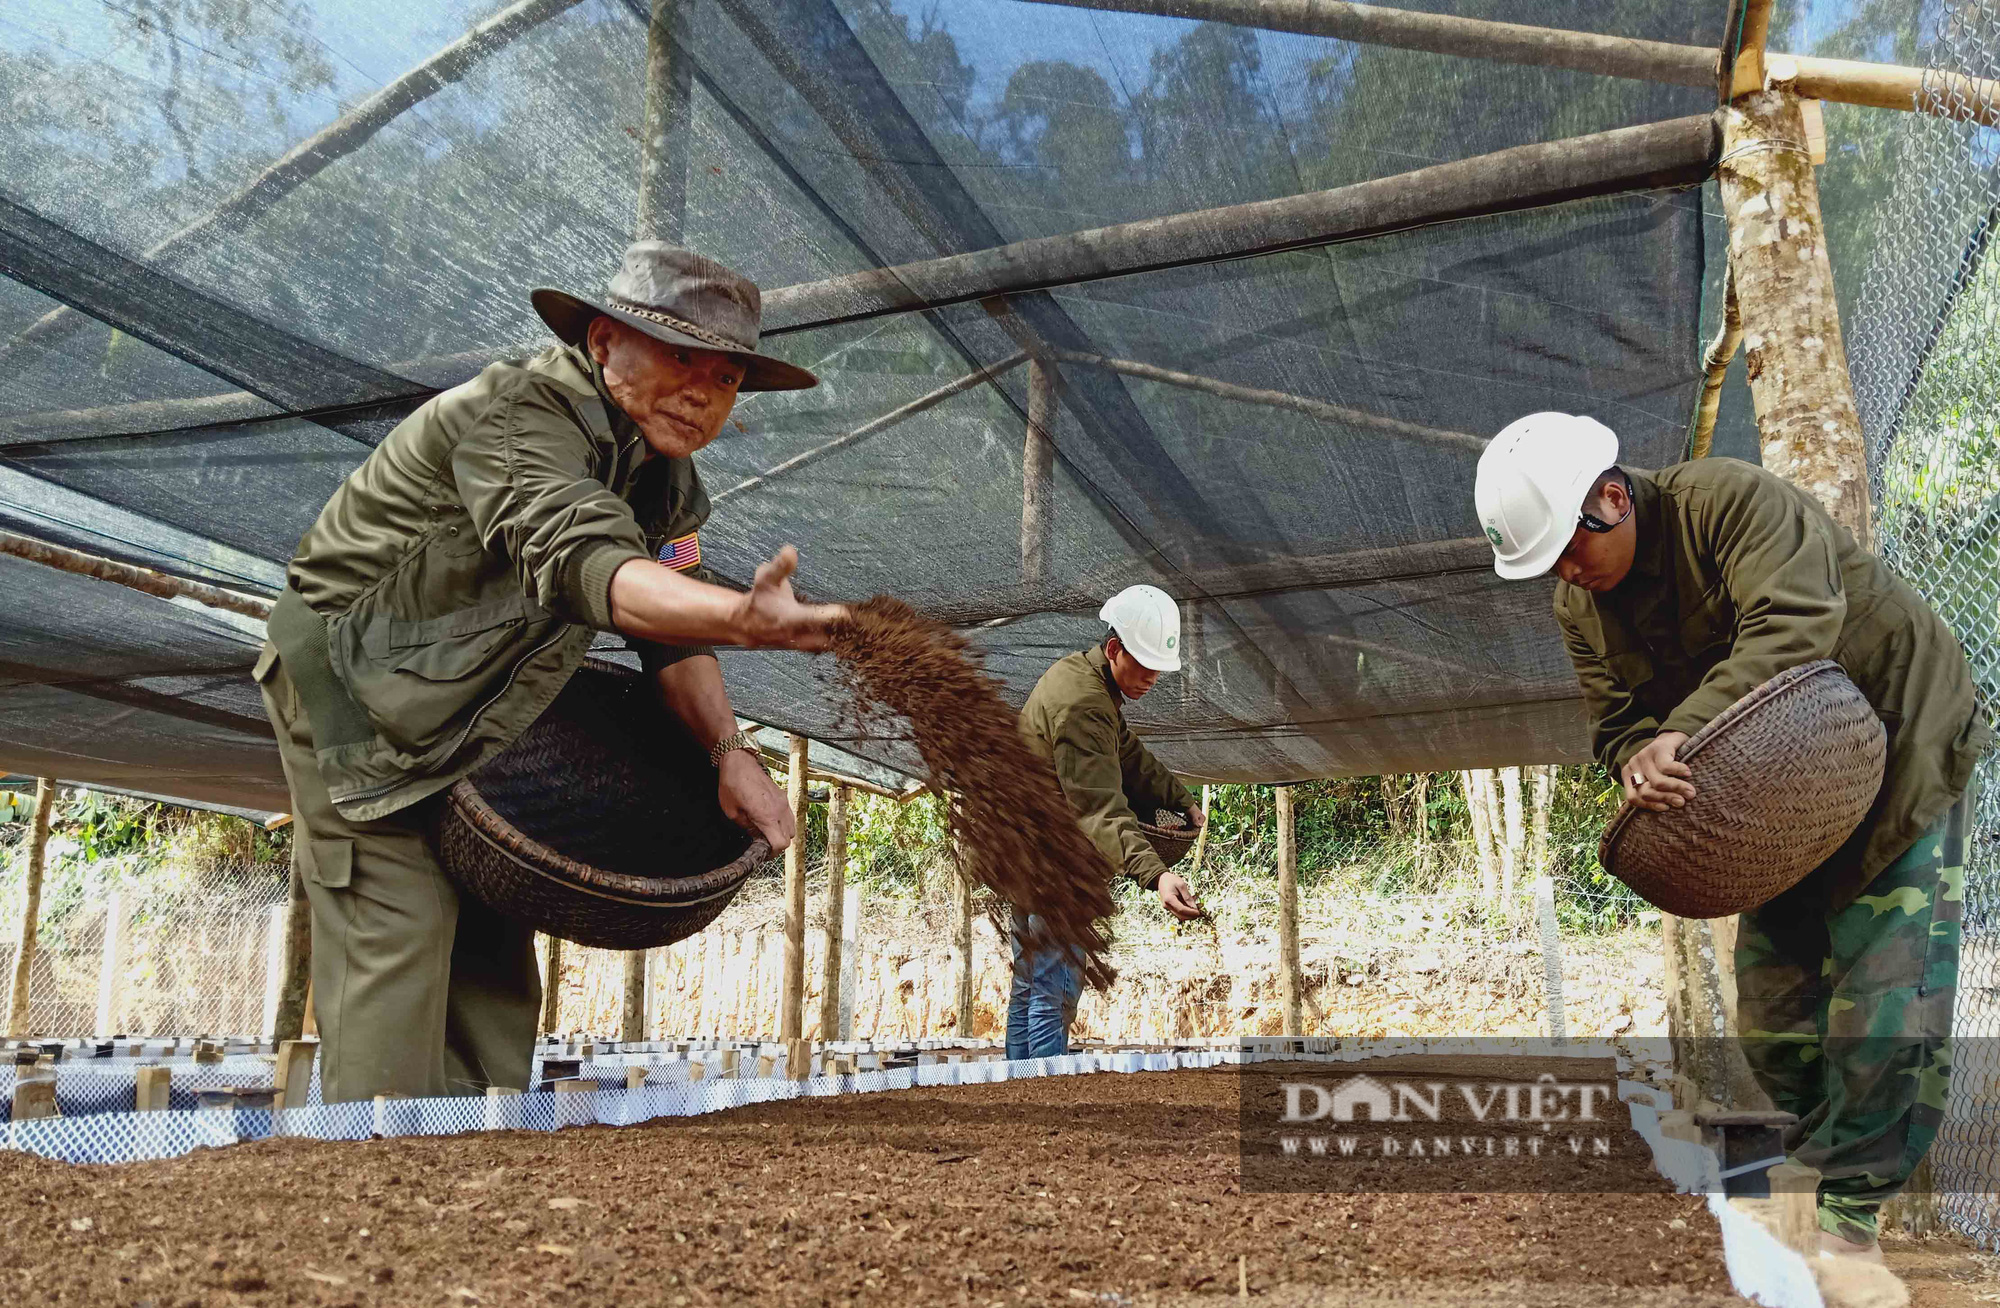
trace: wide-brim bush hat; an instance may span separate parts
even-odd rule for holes
[[[591,301],[551,287],[532,291],[532,306],[557,337],[569,345],[582,346],[590,321],[607,315],[668,344],[726,352],[741,359],[746,369],[741,391],[789,390],[816,387],[819,378],[806,369],[759,352],[761,295],[756,284],[720,263],[663,241],[649,240],[631,243],[600,301]]]

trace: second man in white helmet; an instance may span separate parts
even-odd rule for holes
[[[1156,891],[1167,912],[1188,921],[1203,912],[1188,881],[1168,870],[1138,826],[1163,810],[1184,814],[1197,829],[1207,819],[1191,794],[1140,742],[1125,722],[1123,704],[1146,695],[1162,675],[1181,669],[1180,618],[1175,600],[1156,587],[1138,584],[1110,598],[1099,613],[1109,629],[1101,644],[1058,660],[1040,679],[1020,715],[1020,729],[1031,750],[1050,760],[1083,829],[1115,870]],[[1031,952],[1024,946],[1035,925],[1017,911],[1014,924],[1014,977],[1006,1033],[1008,1058],[1049,1057],[1065,1054],[1080,992],[1080,975],[1073,962],[1056,951]]]

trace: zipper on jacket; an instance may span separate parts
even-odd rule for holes
[[[569,624],[562,624],[555,635],[517,662],[500,689],[474,712],[442,759],[447,761],[456,754],[481,716],[510,690],[518,675],[520,668],[549,647],[567,638]]]

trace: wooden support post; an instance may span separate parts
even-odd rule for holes
[[[11,1118],[13,1122],[60,1117],[56,1096],[56,1080],[52,1074],[35,1077],[17,1079],[12,1091]]]
[[[972,881],[962,868],[953,868],[953,978],[955,989],[955,1010],[954,1035],[961,1037],[972,1035],[974,982]]]
[[[543,982],[543,1005],[540,1025],[542,1032],[552,1034],[558,1032],[561,1009],[563,950],[564,942],[558,937],[546,936],[546,958]]]
[[[642,1065],[628,1065],[625,1070],[625,1089],[633,1090],[641,1088],[646,1084],[648,1069]]]
[[[165,1111],[170,1108],[171,1068],[164,1066],[148,1066],[137,1069],[135,1081],[135,1110],[140,1112]]]
[[[28,1034],[31,981],[39,921],[39,910],[44,874],[47,842],[55,795],[55,779],[44,777],[37,780],[34,812],[28,851],[28,863],[19,937],[14,965],[7,1032],[8,1037],[18,1039]]]
[[[1294,1036],[1303,1034],[1302,992],[1298,924],[1298,900],[1294,806],[1291,786],[1276,787],[1276,807],[1279,920],[1279,995],[1284,1021],[1283,1035]]]
[[[835,1038],[848,1041],[854,1038],[855,1014],[858,998],[857,991],[860,969],[859,926],[860,909],[858,888],[849,886],[845,891],[842,915],[842,940],[838,1019]]]
[[[1021,580],[1025,583],[1046,581],[1048,575],[1053,489],[1054,446],[1052,433],[1057,414],[1058,378],[1054,363],[1038,356],[1030,360],[1028,408],[1023,455],[1023,475],[1020,539]]]
[[[1724,150],[1717,172],[1729,233],[1730,269],[1744,325],[1746,364],[1758,423],[1763,466],[1806,490],[1866,548],[1872,545],[1871,508],[1864,439],[1852,391],[1814,172],[1798,97],[1783,84],[1741,95],[1724,110]]]
[[[307,1106],[318,1042],[294,1039],[280,1043],[275,1069],[274,1085],[280,1094],[279,1107],[289,1109]]]
[[[1737,1038],[1733,954],[1736,919],[1699,920],[1662,914],[1662,935],[1666,958],[1665,982],[1668,1034],[1677,1076],[1685,1085],[1676,1094],[1676,1106],[1691,1109],[1704,1100],[1729,1109],[1767,1109],[1771,1104],[1754,1080]]]
[[[807,778],[810,744],[806,737],[794,734],[790,738],[788,791],[797,833],[785,856],[785,948],[779,1036],[784,1041],[796,1040],[803,1036],[805,894],[806,890],[805,835],[808,813]]]
[[[1209,835],[1209,823],[1206,819],[1212,818],[1212,799],[1213,785],[1204,783],[1202,787],[1201,804],[1205,820],[1197,835],[1195,847],[1189,862],[1188,875],[1190,880],[1200,872],[1204,858]]]
[[[281,980],[272,1038],[279,1042],[297,1040],[306,1034],[306,1016],[311,966],[311,908],[305,892],[303,879],[295,865],[290,874],[288,898],[285,910]]]
[[[834,786],[828,804],[826,923],[824,930],[824,950],[820,1022],[821,1038],[829,1040],[846,1038],[842,1031],[841,1012],[842,1008],[843,948],[846,932],[845,916],[846,896],[845,876],[847,855],[848,817],[851,792],[846,786]]]
[[[99,1038],[109,1037],[119,1031],[119,1012],[122,998],[127,936],[126,898],[115,890],[107,896],[103,929],[94,1031]]]
[[[624,977],[621,1034],[621,1040],[638,1041],[645,1039],[647,1021],[646,1002],[649,950],[632,950],[625,953],[623,973]]]

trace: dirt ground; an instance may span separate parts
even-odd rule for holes
[[[1732,1303],[1716,1229],[1699,1199],[1667,1193],[1523,1194],[1242,1193],[1239,1181],[1239,1076],[1221,1071],[1046,1079],[790,1102],[628,1128],[332,1143],[276,1140],[153,1163],[77,1168],[0,1153],[0,1281],[20,1302],[146,1306],[246,1305],[903,1304],[1213,1304],[1240,1291],[1272,1305],[1590,1308],[1605,1304],[1692,1308]]]
[[[1886,1264],[1904,1280],[1912,1295],[1912,1308],[1984,1308],[2000,1302],[2000,1256],[1988,1254],[1957,1235],[1943,1235],[1920,1239],[1890,1234],[1882,1238]]]

